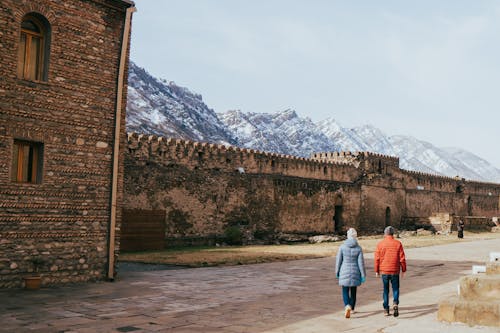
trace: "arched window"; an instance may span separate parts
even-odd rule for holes
[[[43,16],[33,13],[25,16],[21,24],[21,30],[18,55],[18,77],[23,79],[35,81],[43,81],[47,80],[47,69],[49,48],[50,26],[47,20]]]

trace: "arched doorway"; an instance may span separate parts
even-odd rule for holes
[[[334,231],[335,233],[340,235],[345,234],[343,218],[343,199],[341,191],[340,190],[335,194],[334,201],[334,216],[333,214]]]
[[[468,196],[467,201],[467,208],[468,216],[472,216],[473,214],[473,202],[471,196]]]
[[[343,219],[342,220],[343,206],[341,205],[335,205],[334,215],[333,218],[334,226],[334,230],[336,234],[343,234],[344,232]]]
[[[391,224],[391,211],[390,207],[387,207],[385,211],[385,227],[390,226]]]

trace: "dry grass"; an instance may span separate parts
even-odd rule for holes
[[[169,249],[157,251],[121,253],[119,261],[181,265],[192,267],[247,264],[291,260],[327,257],[335,255],[342,242],[333,242],[335,243],[279,245],[240,246],[216,247],[204,247]],[[429,236],[416,236],[400,238],[405,248],[424,247],[451,243],[459,241],[455,235],[433,235]],[[374,251],[377,243],[381,240],[381,236],[371,236],[367,237],[360,237],[359,242],[365,253]],[[470,241],[474,240],[500,238],[500,233],[476,233],[466,232],[463,241]]]

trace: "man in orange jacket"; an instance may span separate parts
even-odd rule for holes
[[[374,267],[377,278],[381,274],[383,285],[383,305],[386,317],[390,315],[389,304],[389,282],[392,286],[393,298],[393,305],[394,317],[399,316],[398,304],[399,306],[399,275],[401,271],[403,278],[406,271],[406,261],[403,246],[400,241],[394,239],[394,228],[391,226],[387,226],[384,231],[384,239],[378,243],[374,256],[375,263]]]

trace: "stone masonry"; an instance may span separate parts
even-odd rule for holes
[[[479,325],[484,326],[493,326],[500,327],[500,262],[496,261],[487,262],[485,274],[483,273],[465,276],[460,279],[457,295],[450,296],[442,300],[439,305],[438,316],[438,320],[449,322],[461,322],[466,323],[471,326]]]
[[[307,235],[331,233],[343,233],[350,227],[355,227],[363,234],[381,232],[386,225],[409,229],[422,227],[433,230],[445,229],[450,231],[456,217],[467,217],[468,229],[481,221],[485,230],[493,226],[492,217],[500,215],[499,207],[500,185],[496,184],[465,181],[466,180],[420,173],[399,169],[399,158],[369,153],[316,153],[308,159],[232,147],[129,133],[128,138],[128,152],[126,156],[124,206],[131,209],[164,211],[165,245],[204,243],[213,243],[224,237],[225,229],[238,226],[250,239],[255,238],[270,241],[278,239],[284,234]]]
[[[42,261],[37,268],[42,276],[42,285],[103,279],[106,275],[110,210],[110,201],[118,73],[126,10],[133,2],[114,0],[1,0],[0,5],[0,266],[0,287],[22,287],[22,277],[33,272],[33,257]],[[21,79],[18,70],[21,24],[25,16],[32,14],[46,22],[44,29],[45,53],[44,57],[46,76],[40,80]],[[13,166],[15,140],[37,143],[41,151],[39,162],[40,176],[37,182],[17,182],[12,180],[16,171]],[[125,108],[123,103],[121,122],[122,139],[124,144]],[[123,179],[123,158],[121,158],[118,180]],[[119,203],[122,196],[123,184],[119,181],[118,192]],[[121,216],[118,212],[117,225],[119,229]]]

